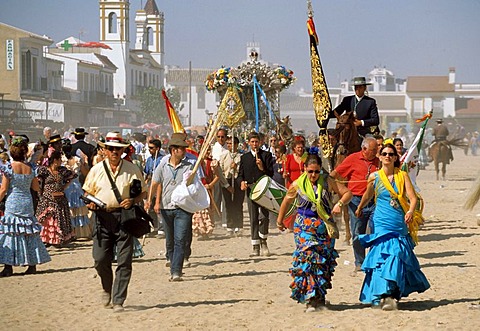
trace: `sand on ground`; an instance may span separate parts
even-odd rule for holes
[[[339,240],[336,245],[340,255],[331,290],[326,295],[331,304],[330,310],[306,314],[303,306],[289,298],[290,277],[288,271],[294,246],[292,233],[284,234],[273,228],[268,242],[273,255],[269,257],[249,258],[251,248],[248,228],[242,237],[227,237],[223,228],[216,228],[211,240],[192,242],[191,268],[185,269],[184,282],[169,283],[169,269],[164,266],[165,239],[147,238],[144,245],[145,257],[134,260],[132,277],[124,313],[114,313],[112,309],[102,307],[100,301],[101,285],[93,266],[90,241],[78,241],[70,248],[58,249],[48,248],[53,261],[39,266],[37,275],[19,275],[26,269],[14,267],[15,277],[0,279],[1,298],[0,319],[3,330],[261,330],[303,330],[326,329],[353,330],[401,329],[416,330],[480,330],[480,225],[480,204],[471,212],[462,208],[467,192],[480,172],[480,157],[466,156],[458,149],[452,164],[447,167],[447,181],[436,181],[432,164],[420,173],[417,182],[425,201],[425,216],[427,220],[419,234],[420,244],[414,249],[432,288],[421,294],[414,293],[400,302],[398,311],[389,312],[372,309],[358,300],[364,274],[352,278],[353,262],[352,248]]]

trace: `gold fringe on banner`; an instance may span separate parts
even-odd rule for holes
[[[323,158],[331,158],[333,153],[333,147],[330,142],[328,135],[327,128],[328,123],[332,110],[332,106],[323,71],[317,46],[318,42],[318,37],[316,33],[315,26],[313,19],[313,12],[310,0],[308,3],[309,10],[307,24],[307,28],[310,38],[310,48],[311,70],[312,83],[313,101],[313,106],[317,122],[320,128],[319,133],[319,138],[322,148]]]
[[[223,98],[218,110],[218,115],[222,115],[222,124],[232,128],[238,124],[245,119],[246,115],[241,101],[238,92],[236,88],[232,86],[229,86]]]

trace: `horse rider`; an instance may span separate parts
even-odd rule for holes
[[[447,141],[447,137],[449,136],[449,131],[446,125],[443,124],[443,119],[438,119],[436,120],[437,126],[433,129],[432,134],[435,138],[430,146],[429,151],[432,146],[437,142],[441,143],[442,142]],[[448,147],[449,153],[449,160],[453,162],[453,154],[451,148],[451,146],[447,143],[444,144]]]
[[[376,104],[376,100],[366,95],[367,86],[372,84],[366,82],[366,77],[353,77],[353,82],[355,93],[354,95],[345,97],[340,104],[334,109],[335,117],[353,111],[355,117],[355,121],[354,123],[357,128],[358,134],[363,137],[368,134],[379,134],[379,120],[378,109]]]

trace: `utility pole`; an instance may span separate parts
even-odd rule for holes
[[[189,126],[193,125],[192,124],[192,68],[191,61],[189,61],[189,116],[188,114],[189,120]]]

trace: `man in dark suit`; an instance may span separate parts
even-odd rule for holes
[[[71,153],[73,156],[77,156],[77,150],[81,150],[88,158],[88,165],[90,169],[93,165],[93,156],[95,152],[95,147],[92,145],[84,141],[85,137],[88,133],[84,128],[77,128],[72,133],[77,141],[73,145],[72,143],[72,148]],[[83,186],[85,180],[85,176],[81,174],[78,179]]]
[[[72,132],[76,140],[76,141],[72,146],[72,155],[76,155],[78,149],[80,149],[84,154],[88,156],[89,160],[89,165],[92,166],[91,162],[93,161],[93,155],[95,151],[95,147],[92,145],[84,141],[85,138],[88,133],[87,131],[86,133],[84,128],[76,128],[74,132]]]
[[[241,190],[247,190],[247,195],[250,195],[251,186],[261,177],[265,175],[273,177],[273,159],[271,153],[260,149],[260,138],[257,132],[251,132],[248,138],[248,143],[250,147],[250,151],[241,156],[239,172],[237,179],[241,182]],[[261,248],[263,256],[270,256],[267,244],[268,231],[269,227],[269,214],[266,208],[262,207],[250,199],[247,202],[249,212],[251,229],[251,238],[253,249],[251,256],[259,256]]]
[[[345,112],[347,113],[353,111],[355,116],[355,125],[359,134],[363,137],[368,134],[379,134],[379,119],[378,110],[375,99],[365,95],[367,89],[367,85],[371,85],[371,83],[367,83],[365,77],[354,77],[353,82],[355,91],[355,95],[344,97],[340,105],[335,108],[334,112],[339,116]]]

